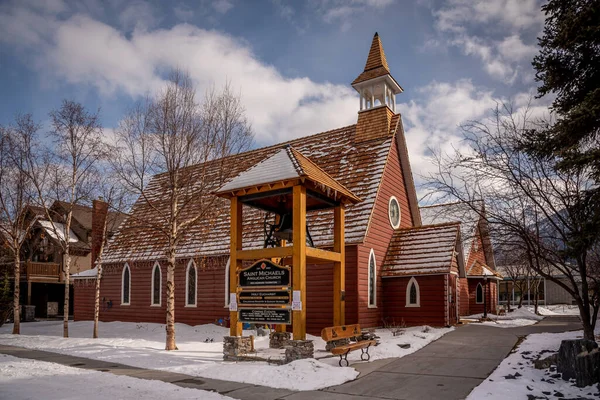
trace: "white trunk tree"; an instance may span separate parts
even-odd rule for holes
[[[177,70],[172,72],[166,87],[154,97],[138,105],[123,119],[117,132],[119,152],[113,165],[123,181],[138,198],[130,219],[139,226],[158,232],[164,240],[164,254],[167,262],[166,297],[166,350],[176,350],[175,329],[175,275],[178,245],[188,229],[202,221],[210,230],[210,221],[215,221],[215,203],[220,200],[213,196],[206,196],[215,183],[223,181],[230,176],[225,168],[221,168],[217,177],[207,175],[207,162],[238,153],[249,148],[254,137],[239,96],[233,93],[228,83],[219,93],[213,89],[207,93],[202,104],[197,103],[195,89],[187,73]],[[136,208],[152,209],[153,220],[136,219]],[[188,167],[198,165],[193,175]]]
[[[20,293],[21,249],[32,225],[32,221],[27,220],[25,210],[27,206],[32,201],[33,189],[32,181],[26,172],[27,160],[29,148],[36,133],[39,128],[30,115],[17,116],[14,126],[0,127],[0,233],[3,237],[3,242],[14,260],[13,273],[14,280],[13,303],[13,313],[14,319],[13,334],[20,334]]]
[[[102,140],[102,131],[98,113],[89,113],[80,103],[64,100],[60,108],[50,113],[52,130],[49,135],[53,140],[54,147],[36,154],[32,153],[28,160],[28,171],[35,187],[38,204],[44,209],[45,215],[51,226],[54,237],[60,239],[55,241],[62,253],[62,271],[64,279],[64,299],[63,336],[68,337],[70,274],[72,262],[72,244],[75,238],[71,237],[71,229],[74,205],[90,198],[94,190],[96,170],[101,159],[106,156],[105,146]],[[51,207],[55,200],[61,200],[64,208],[60,211]]]

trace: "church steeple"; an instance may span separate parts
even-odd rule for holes
[[[377,107],[386,106],[395,113],[396,109],[396,101],[395,96],[403,91],[401,87],[391,75],[379,34],[375,32],[364,70],[352,83],[352,87],[360,94],[360,110],[368,110]]]

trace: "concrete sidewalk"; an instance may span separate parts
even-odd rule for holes
[[[517,328],[499,328],[472,324],[460,327],[416,352],[399,359],[389,359],[352,365],[361,373],[357,380],[318,391],[300,392],[221,380],[202,378],[164,371],[150,370],[115,363],[11,346],[0,345],[0,353],[22,358],[58,363],[63,365],[143,379],[158,380],[182,387],[214,391],[237,399],[248,400],[313,400],[328,399],[337,400],[392,399],[463,399],[493,371],[514,347],[520,337],[533,333],[548,332],[561,332],[582,329],[578,317],[548,317],[536,325]]]

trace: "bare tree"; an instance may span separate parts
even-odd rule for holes
[[[527,137],[532,130],[545,127],[543,122],[533,120],[528,110],[516,114],[509,105],[497,106],[493,117],[489,121],[469,123],[463,126],[464,138],[470,149],[466,151],[456,150],[454,154],[447,155],[437,154],[435,160],[440,173],[428,177],[428,185],[433,191],[454,199],[467,202],[474,199],[484,198],[486,202],[486,214],[494,240],[502,246],[518,250],[526,259],[527,263],[536,274],[557,284],[572,295],[579,307],[586,339],[594,340],[594,332],[600,299],[600,274],[593,257],[599,246],[600,211],[593,205],[599,202],[591,197],[598,195],[598,188],[590,178],[590,171],[584,167],[560,172],[556,167],[560,159],[539,157],[524,150]],[[557,274],[563,275],[564,279],[557,278]]]
[[[98,327],[100,308],[100,292],[103,273],[103,266],[102,261],[105,248],[110,236],[109,234],[117,229],[126,205],[126,196],[124,188],[117,179],[111,179],[112,177],[107,178],[105,170],[103,175],[98,181],[100,196],[100,200],[106,208],[106,213],[101,225],[99,234],[100,246],[98,250],[96,260],[92,260],[96,269],[95,296],[93,332],[93,338],[98,338]]]
[[[54,148],[36,153],[31,153],[28,159],[28,173],[36,192],[38,204],[43,208],[53,233],[62,252],[62,271],[64,278],[64,315],[63,336],[68,338],[69,298],[72,242],[76,239],[71,237],[71,225],[74,205],[90,198],[94,188],[96,169],[99,162],[105,155],[105,147],[102,141],[102,130],[99,120],[99,113],[90,113],[80,103],[64,100],[60,108],[50,113],[52,130],[50,135],[53,140]],[[59,212],[51,207],[53,203],[51,199],[62,200],[63,209]]]
[[[20,278],[21,262],[20,255],[22,246],[28,235],[32,222],[27,219],[25,211],[27,205],[31,203],[33,192],[33,186],[31,180],[26,172],[27,158],[30,145],[39,127],[33,120],[31,115],[23,115],[16,118],[14,126],[0,127],[0,233],[14,261],[13,272],[14,281],[13,302],[13,313],[14,319],[13,334],[20,334]]]
[[[188,74],[175,70],[171,74],[168,84],[159,94],[140,103],[124,118],[117,132],[119,151],[114,163],[115,169],[129,189],[139,197],[130,216],[132,224],[158,232],[164,239],[167,270],[166,350],[176,350],[175,331],[175,292],[174,280],[177,261],[177,248],[187,231],[201,221],[205,223],[205,230],[210,229],[210,222],[215,220],[215,203],[221,201],[214,196],[207,196],[217,183],[224,181],[228,176],[227,168],[212,168],[208,165],[230,155],[248,149],[253,137],[250,125],[245,117],[239,96],[233,93],[228,83],[220,93],[213,89],[208,91],[202,104],[197,103],[195,89]],[[145,210],[152,214],[152,218],[136,219],[136,211]],[[218,176],[214,176],[216,169]]]

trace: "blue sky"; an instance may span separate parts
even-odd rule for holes
[[[436,1],[370,0],[246,1],[236,0],[196,1],[88,0],[73,2],[62,0],[0,0],[0,124],[8,124],[16,113],[32,113],[39,122],[47,123],[48,112],[66,98],[77,100],[94,109],[99,108],[108,135],[131,105],[142,96],[159,90],[164,83],[165,72],[176,66],[188,70],[201,95],[210,85],[221,86],[227,79],[239,91],[256,134],[256,145],[265,145],[355,123],[359,99],[349,84],[363,69],[373,34],[379,31],[392,74],[405,90],[397,99],[406,129],[413,169],[416,174],[425,174],[432,167],[426,158],[429,147],[447,149],[460,145],[457,126],[463,121],[484,118],[497,101],[512,101],[517,109],[526,106],[536,87],[531,62],[544,21],[540,2],[533,0],[462,0]],[[533,101],[533,113],[545,113],[549,98]]]

